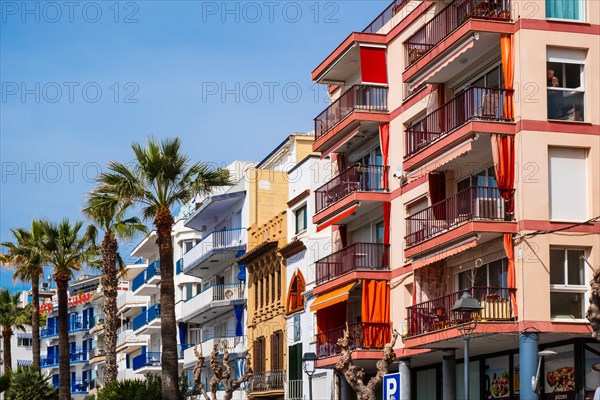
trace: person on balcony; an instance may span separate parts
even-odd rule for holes
[[[548,90],[547,100],[548,102],[548,119],[554,119],[558,118],[560,113],[558,104],[559,102],[557,96],[560,94],[556,91],[552,90]],[[548,68],[547,73],[547,88],[553,88],[560,87],[560,83],[558,78],[554,74],[554,70]]]

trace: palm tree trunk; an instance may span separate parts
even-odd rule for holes
[[[102,245],[103,271],[103,284],[105,307],[105,335],[106,359],[105,382],[115,381],[117,377],[116,345],[117,339],[117,325],[118,325],[116,300],[118,287],[118,271],[116,265],[116,261],[118,245],[116,240],[108,230],[104,236]]]
[[[59,400],[71,400],[70,363],[69,334],[68,331],[69,327],[68,314],[68,292],[67,294],[68,280],[56,280],[58,295],[58,324],[59,346]]]
[[[4,373],[12,369],[11,341],[11,336],[12,338],[13,333],[10,327],[3,327],[2,333],[3,345],[3,355]]]
[[[39,327],[40,323],[39,292],[39,278],[35,279],[32,279],[32,326],[32,365],[33,369],[40,371],[40,359],[41,355],[40,346],[40,332]]]
[[[177,341],[175,310],[175,299],[173,253],[173,248],[171,234],[172,227],[174,223],[173,217],[168,209],[158,209],[154,222],[157,229],[157,244],[159,248],[161,281],[160,286],[160,314],[161,322],[162,362],[161,372],[162,378],[162,400],[177,400],[180,398],[178,382],[178,364]]]

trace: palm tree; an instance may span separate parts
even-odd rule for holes
[[[82,213],[98,228],[105,232],[101,246],[102,262],[102,284],[104,295],[105,334],[106,359],[105,382],[115,381],[117,377],[116,344],[118,323],[116,302],[118,286],[119,272],[122,268],[123,263],[118,251],[118,239],[126,240],[132,238],[136,232],[146,232],[146,228],[136,217],[125,219],[124,213],[130,204],[121,202],[114,195],[92,192],[88,195],[86,205]]]
[[[0,255],[0,261],[14,268],[14,278],[23,281],[31,283],[32,305],[32,367],[36,370],[40,371],[40,330],[39,283],[40,279],[43,275],[43,266],[44,262],[41,250],[41,242],[43,234],[39,221],[33,220],[30,232],[23,228],[10,229],[16,241],[0,243],[9,250],[6,255]]]
[[[31,317],[31,304],[21,308],[20,303],[20,293],[11,294],[8,289],[0,289],[0,325],[2,329],[3,349],[3,355],[4,371],[8,371],[12,369],[11,343],[11,339],[14,333],[13,327],[25,332],[25,325],[29,324]]]
[[[57,285],[58,305],[59,367],[59,396],[61,400],[70,400],[71,396],[69,336],[68,329],[68,282],[72,279],[74,272],[80,271],[85,263],[90,264],[97,261],[98,251],[94,243],[95,230],[89,227],[80,235],[84,222],[78,221],[73,223],[66,218],[59,223],[44,221],[40,222],[44,233],[43,250],[49,263],[53,268],[53,277]]]
[[[136,158],[133,166],[113,161],[109,165],[109,171],[100,175],[98,193],[111,193],[123,201],[137,203],[143,207],[143,217],[152,220],[157,232],[161,273],[160,296],[161,311],[162,371],[162,399],[170,400],[179,398],[177,341],[176,332],[173,251],[171,231],[175,221],[170,210],[176,205],[190,201],[196,194],[208,192],[215,187],[231,184],[228,171],[223,169],[213,169],[201,162],[190,164],[189,158],[181,152],[181,141],[177,138],[158,142],[150,138],[146,147],[137,143],[131,144]]]

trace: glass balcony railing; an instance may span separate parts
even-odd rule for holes
[[[133,279],[132,284],[132,291],[136,292],[135,291],[150,280],[153,276],[160,276],[160,261],[156,260],[149,265],[146,269]]]
[[[139,314],[133,318],[133,330],[136,331],[141,328],[145,325],[154,320],[160,318],[160,304],[154,304],[145,311]]]
[[[161,367],[161,352],[147,352],[141,354],[137,356],[132,359],[132,369],[135,371],[145,367]]]

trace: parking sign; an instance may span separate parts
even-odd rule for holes
[[[388,374],[383,377],[383,400],[400,400],[400,379],[401,381],[400,373],[395,373],[391,374]]]

